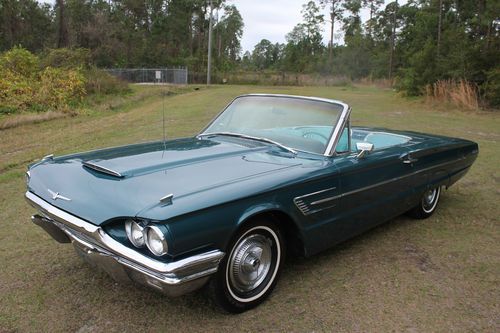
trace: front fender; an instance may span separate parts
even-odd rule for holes
[[[237,222],[236,226],[238,228],[244,223],[253,217],[262,214],[274,211],[279,211],[289,215],[286,211],[280,204],[273,202],[268,202],[266,203],[261,203],[255,204],[249,207],[242,213]]]

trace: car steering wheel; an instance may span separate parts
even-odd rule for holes
[[[311,139],[325,143],[328,141],[328,138],[325,136],[316,132],[304,132],[302,136],[307,139]]]

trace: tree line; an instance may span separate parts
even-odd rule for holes
[[[200,0],[56,0],[54,5],[42,4],[34,0],[0,0],[0,50],[6,50],[19,45],[33,52],[39,52],[47,48],[85,48],[90,50],[93,62],[100,67],[185,66],[195,71],[201,71],[206,67],[207,39],[210,8],[210,1]],[[237,64],[241,50],[240,42],[243,31],[243,20],[237,8],[220,0],[213,0],[214,29],[213,27],[215,64],[217,69],[228,69]]]
[[[302,10],[303,19],[287,34],[285,43],[274,43],[268,40],[261,40],[252,51],[242,52],[240,43],[244,26],[243,20],[236,6],[224,0],[213,0],[213,69],[222,73],[237,70],[282,71],[300,73],[318,73],[322,75],[344,76],[354,80],[362,78],[388,79],[410,95],[421,94],[427,86],[439,80],[466,80],[478,88],[479,93],[493,105],[500,105],[500,0],[409,0],[404,4],[394,1],[384,4],[384,0],[318,0],[306,2]],[[207,63],[208,33],[211,0],[56,0],[55,5],[41,4],[33,0],[0,0],[0,51],[19,45],[33,52],[40,52],[45,49],[63,47],[89,49],[94,63],[101,67],[186,66],[192,72],[205,72]],[[363,21],[360,14],[363,10],[368,12],[368,19]],[[326,46],[322,41],[325,33],[330,39]],[[335,31],[341,31],[342,40],[338,42]],[[329,27],[326,32],[322,29],[326,21]]]
[[[411,0],[402,6],[396,1],[385,4],[383,0],[318,0],[305,3],[302,12],[303,18],[286,37],[286,43],[276,43],[263,39],[254,48],[252,52],[245,52],[242,57],[242,67],[264,70],[268,69],[340,75],[353,79],[370,78],[386,78],[395,81],[395,85],[410,95],[421,94],[427,86],[441,80],[465,80],[478,88],[480,94],[494,105],[500,105],[500,0]],[[329,23],[329,45],[322,44],[324,21]],[[343,43],[335,43],[333,27],[339,27],[343,35]],[[364,7],[370,17],[364,23],[361,18],[361,11]],[[327,17],[320,13],[322,8],[328,11]]]

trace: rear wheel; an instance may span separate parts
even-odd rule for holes
[[[219,265],[219,269],[210,282],[209,289],[216,303],[228,312],[239,313],[252,308],[260,304],[270,295],[276,284],[284,261],[285,251],[283,239],[279,230],[275,224],[266,220],[258,220],[242,228],[233,239],[229,246],[226,255]]]
[[[437,207],[440,198],[441,186],[436,187],[432,188],[423,193],[422,197],[419,204],[407,213],[411,216],[418,219],[424,219],[429,217],[433,214]]]

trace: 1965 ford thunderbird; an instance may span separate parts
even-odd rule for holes
[[[350,106],[338,101],[318,98],[282,95],[252,94],[237,97],[199,134],[194,137],[125,146],[57,157],[49,156],[28,167],[26,199],[40,212],[31,219],[60,243],[72,243],[81,256],[119,280],[134,281],[152,287],[172,296],[184,294],[205,285],[218,304],[230,312],[242,312],[259,304],[270,294],[277,282],[286,255],[308,257],[405,212],[416,218],[428,218],[435,211],[443,188],[448,188],[468,171],[478,154],[478,144],[466,140],[425,134],[350,126]]]

